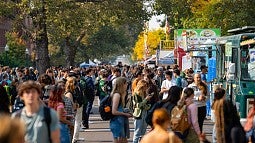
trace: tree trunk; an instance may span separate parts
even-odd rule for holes
[[[75,47],[71,45],[70,40],[70,38],[68,37],[66,37],[65,42],[65,48],[66,62],[66,67],[69,68],[70,66],[74,66],[74,61],[76,52],[76,48]]]
[[[34,22],[34,26],[38,28],[37,31],[35,42],[36,46],[35,50],[36,54],[36,68],[38,69],[39,73],[40,74],[45,73],[45,72],[50,66],[50,60],[48,54],[48,40],[47,33],[46,20],[47,16],[46,18],[45,0],[41,0],[42,7],[41,8],[40,14],[37,15],[37,18],[39,18],[38,23],[35,19],[33,22]]]
[[[71,66],[75,66],[75,57],[77,49],[77,48],[79,45],[82,39],[85,35],[85,31],[82,31],[80,34],[80,36],[78,36],[73,45],[71,45],[70,36],[69,34],[65,39],[65,49],[64,47],[65,51],[66,59],[66,65],[68,69]]]

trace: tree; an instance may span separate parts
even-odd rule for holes
[[[164,30],[160,29],[159,30],[155,30],[151,31],[148,32],[148,37],[147,44],[149,51],[149,56],[156,54],[156,50],[159,46],[160,42],[161,39],[165,39],[165,37]],[[133,49],[133,60],[143,60],[144,56],[144,51],[145,53],[144,46],[144,34],[145,33],[141,32],[135,45]]]
[[[191,8],[192,4],[195,0],[159,0],[155,0],[153,7],[156,12],[156,14],[165,14],[167,15],[169,24],[175,27],[175,29],[178,29],[183,28],[183,22],[186,18],[190,17],[191,14],[192,16]]]
[[[85,48],[89,37],[98,32],[101,27],[110,25],[115,29],[123,29],[125,37],[127,35],[131,37],[131,43],[135,41],[136,37],[142,28],[142,22],[144,19],[148,19],[149,15],[147,11],[143,8],[143,1],[139,0],[131,0],[127,1],[117,0],[106,0],[98,2],[78,2],[70,0],[29,0],[31,1],[22,0],[15,3],[9,0],[0,5],[0,7],[7,7],[0,10],[1,16],[6,17],[12,20],[14,29],[21,32],[24,36],[26,40],[31,40],[35,45],[36,61],[38,69],[40,73],[44,72],[49,65],[49,57],[48,44],[50,44],[54,47],[60,47],[60,51],[65,53],[66,63],[67,66],[74,65],[77,49],[82,50],[81,48]],[[10,14],[8,14],[8,11],[15,11]],[[132,47],[130,45],[126,47]],[[83,49],[84,52],[87,49]]]
[[[26,44],[24,40],[21,38],[20,38],[18,33],[12,32],[8,32],[7,34],[6,32],[7,41],[8,41],[7,45],[9,46],[9,51],[10,52],[6,53],[8,57],[6,60],[8,60],[8,64],[13,67],[20,66],[26,66],[26,64],[25,64],[27,59],[26,58],[25,52],[26,48]],[[5,64],[7,64],[6,62]]]
[[[92,54],[94,58],[98,58],[100,60],[110,60],[108,59],[119,54],[124,54],[129,53],[130,49],[129,51],[128,45],[129,47],[129,42],[128,37],[125,37],[123,30],[119,29],[114,29],[113,27],[109,26],[103,26],[94,34],[88,39],[88,44],[87,46],[90,50],[89,54],[90,53]],[[97,51],[96,53],[93,51]]]
[[[244,1],[240,0],[234,0],[236,1],[228,0],[221,1],[215,0],[211,0],[211,1],[206,4],[205,4],[203,9],[198,9],[194,12],[194,16],[190,19],[186,19],[188,20],[184,23],[185,27],[190,27],[211,28],[221,28],[223,35],[227,35],[227,30],[244,26],[247,26],[254,25],[255,18],[254,14],[255,10],[254,11],[255,1],[251,0]]]

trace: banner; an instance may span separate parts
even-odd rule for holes
[[[209,44],[204,42],[209,41],[210,41],[213,43],[215,43],[217,39],[217,38],[221,36],[221,30],[219,29],[178,29],[177,32],[177,38],[176,36],[177,42],[177,47],[184,49],[184,50],[192,48],[200,48],[200,46],[204,44]]]

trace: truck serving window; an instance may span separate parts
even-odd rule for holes
[[[240,57],[241,63],[241,78],[244,80],[255,80],[255,49],[254,45],[246,45],[241,47],[241,59]]]

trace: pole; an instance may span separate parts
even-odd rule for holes
[[[144,58],[145,62],[147,59],[148,45],[147,47],[148,33],[148,21],[145,21],[144,26]]]

